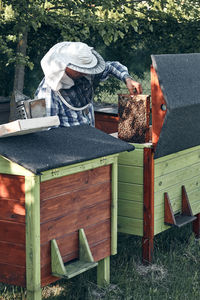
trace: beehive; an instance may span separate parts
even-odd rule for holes
[[[200,237],[200,137],[199,132],[200,128],[200,84],[200,76],[199,72],[200,64],[200,54],[180,54],[178,55],[160,55],[152,56],[153,65],[151,69],[152,126],[152,140],[148,143],[134,143],[135,151],[131,153],[123,153],[119,155],[118,184],[118,201],[119,205],[118,214],[118,230],[123,233],[134,234],[142,237],[143,256],[143,260],[148,262],[152,261],[153,253],[153,244],[154,236],[173,226],[181,227],[189,222],[193,222],[193,229],[197,237]]]
[[[109,283],[109,257],[117,252],[117,157],[119,152],[134,149],[133,147],[93,128],[85,125],[68,128],[59,128],[27,135],[6,138],[0,140],[0,208],[0,242],[1,246],[0,271],[0,282],[27,287],[27,299],[41,299],[41,287],[53,282],[61,278],[70,278],[97,266],[98,283],[102,284],[105,279]]]

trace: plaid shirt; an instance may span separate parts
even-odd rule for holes
[[[68,89],[60,90],[60,91],[69,104],[76,107],[81,107],[89,103],[87,109],[79,111],[73,110],[67,107],[61,100],[58,94],[49,87],[45,82],[45,78],[43,78],[36,91],[35,96],[37,98],[45,98],[46,102],[47,116],[58,115],[60,120],[60,126],[65,126],[67,127],[76,125],[87,124],[93,126],[95,125],[94,116],[93,100],[94,94],[93,89],[93,85],[105,80],[111,75],[125,82],[125,79],[130,76],[127,68],[118,62],[106,62],[106,66],[104,71],[101,74],[86,76],[74,81],[74,86]]]

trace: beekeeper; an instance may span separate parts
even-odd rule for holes
[[[70,126],[84,124],[88,124],[94,127],[94,117],[93,98],[94,94],[93,90],[93,86],[98,83],[105,80],[111,75],[112,75],[125,83],[128,89],[130,94],[138,94],[142,93],[142,88],[140,84],[132,79],[128,72],[127,68],[118,62],[105,62],[101,55],[94,50],[93,48],[82,42],[60,42],[52,47],[41,60],[41,66],[45,76],[39,85],[35,94],[36,98],[45,98],[47,111],[47,116],[58,115],[60,119],[60,126]]]

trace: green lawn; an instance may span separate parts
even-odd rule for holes
[[[141,260],[141,238],[133,236],[120,234],[118,241],[118,255],[111,257],[111,284],[101,288],[96,287],[96,270],[94,269],[84,273],[68,281],[61,280],[43,289],[43,299],[52,300],[70,299],[71,300],[98,300],[102,299],[125,300],[136,300],[155,299],[162,300],[166,299],[179,300],[195,300],[200,299],[200,241],[195,240],[190,225],[180,229],[174,228],[162,233],[155,237],[155,243],[154,260],[153,264],[144,266]],[[21,299],[23,293],[20,288],[1,284],[0,288],[1,300]]]

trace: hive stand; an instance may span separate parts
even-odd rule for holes
[[[97,266],[97,284],[102,285],[110,280],[110,255],[116,254],[117,250],[117,163],[118,153],[114,153],[109,146],[112,154],[98,157],[94,159],[86,160],[82,156],[82,161],[74,164],[74,152],[70,152],[70,147],[68,143],[68,151],[56,150],[55,141],[63,140],[64,144],[71,137],[71,146],[76,142],[76,134],[84,135],[84,130],[89,139],[99,137],[101,143],[104,138],[104,152],[109,143],[114,143],[112,147],[116,148],[120,145],[115,144],[115,138],[103,136],[94,128],[71,129],[58,129],[42,132],[33,135],[8,138],[0,141],[0,153],[6,152],[13,160],[0,156],[0,224],[0,243],[1,247],[0,270],[0,282],[26,287],[27,293],[27,300],[38,300],[42,299],[41,293],[42,287],[62,278],[68,279]],[[65,166],[49,167],[48,164],[58,162],[60,155]],[[123,143],[114,152],[128,150],[127,145]],[[44,160],[41,152],[41,143],[46,144]],[[32,158],[36,163],[31,163],[30,146],[34,154]],[[93,152],[93,142],[87,150]],[[14,156],[8,151],[14,147]],[[23,159],[21,159],[22,152],[19,145],[23,146]],[[50,157],[48,162],[49,156],[52,151],[54,160]],[[37,142],[37,148],[31,147]],[[80,155],[82,150],[78,150]]]

